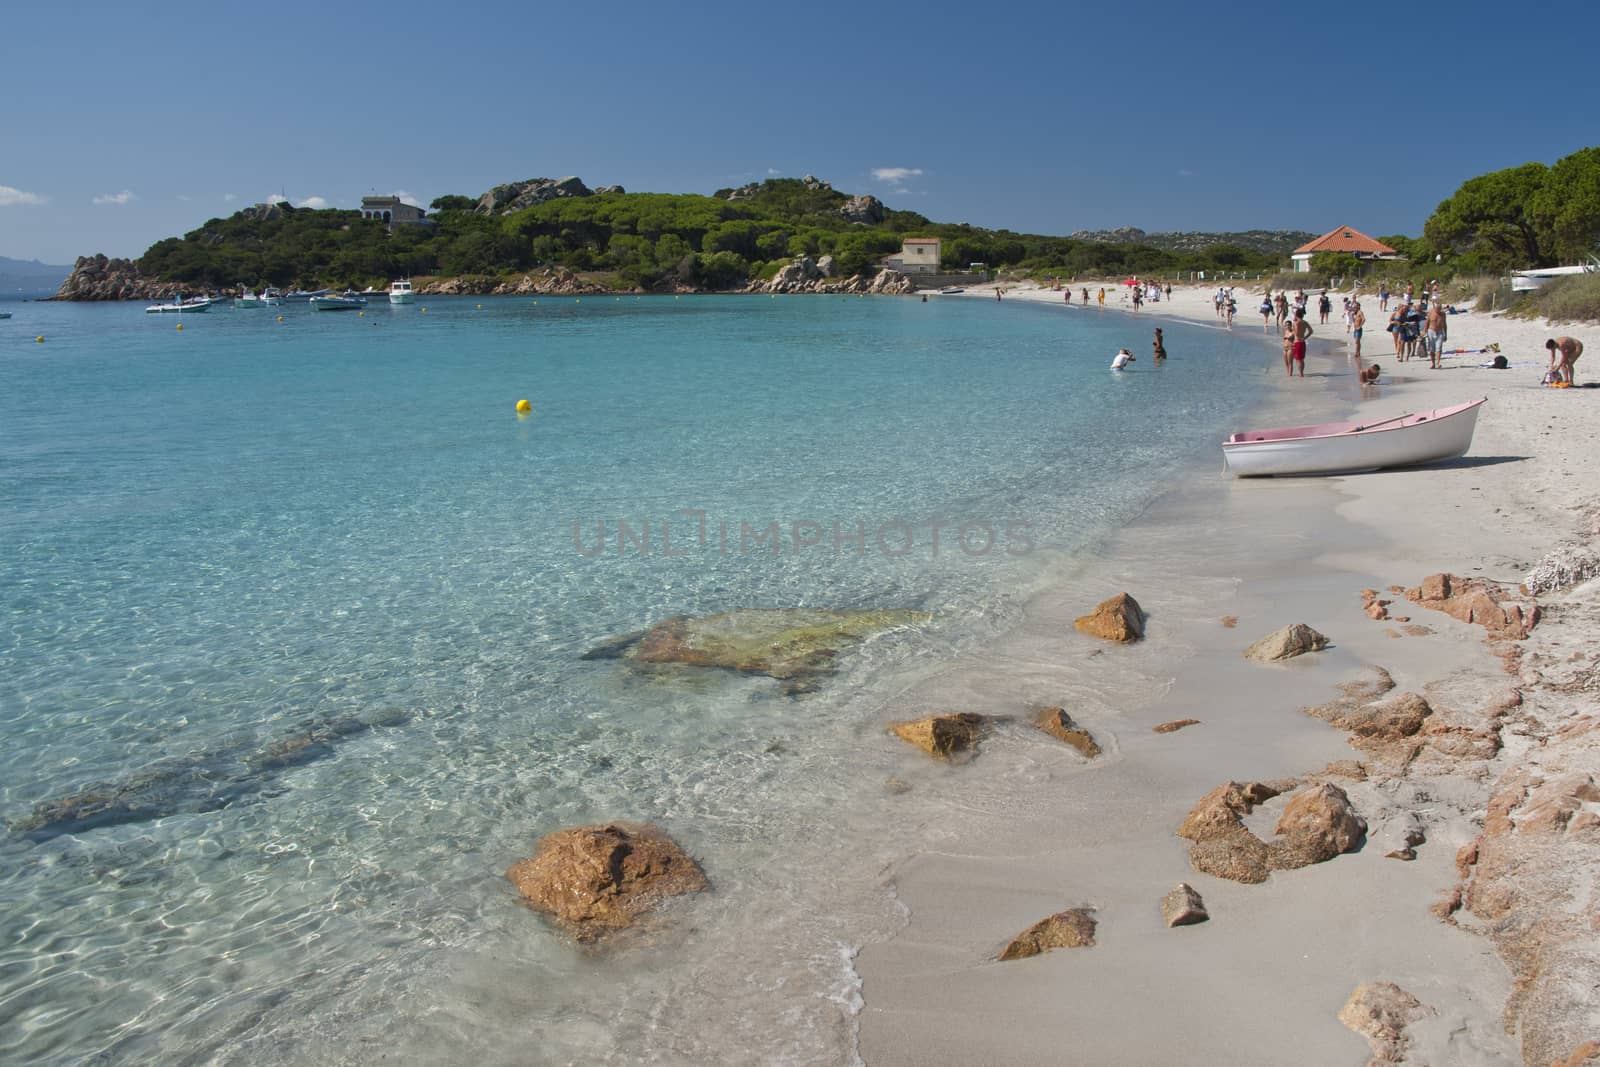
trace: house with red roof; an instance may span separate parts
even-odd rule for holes
[[[1312,255],[1324,252],[1347,253],[1355,255],[1359,259],[1387,259],[1398,258],[1399,254],[1396,250],[1348,226],[1340,226],[1296,249],[1291,255],[1294,270],[1301,272],[1309,271]]]

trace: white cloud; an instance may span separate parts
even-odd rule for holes
[[[410,192],[403,190],[396,190],[393,194],[403,203],[420,208],[425,206]]]
[[[38,194],[27,192],[10,186],[0,185],[0,206],[32,206],[41,205],[47,202],[47,198]]]
[[[323,198],[319,196],[312,196],[302,200],[298,206],[302,208],[323,209],[329,207],[329,203]]]
[[[268,204],[276,204],[289,202],[286,196],[279,194],[272,194],[264,201]]]
[[[874,168],[871,172],[873,178],[889,185],[897,191],[907,179],[922,176],[924,172],[921,168],[891,167]]]
[[[781,171],[775,168],[768,167],[767,174],[774,177],[781,176]]]
[[[138,198],[131,190],[125,189],[117,193],[96,195],[92,202],[97,205],[125,205]]]
[[[177,199],[181,202],[188,202],[192,201],[192,196],[185,194],[178,194]]]
[[[237,200],[237,194],[231,193],[227,193],[223,195],[224,202],[232,202]]]
[[[1184,168],[1177,171],[1178,176],[1183,177],[1187,177],[1194,176],[1195,172],[1186,168]]]

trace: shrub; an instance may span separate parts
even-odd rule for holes
[[[1600,274],[1584,274],[1557,278],[1546,284],[1541,290],[1527,295],[1517,301],[1507,313],[1512,316],[1524,318],[1546,318],[1554,323],[1573,322],[1600,322]]]

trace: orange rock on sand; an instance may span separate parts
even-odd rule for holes
[[[1131,642],[1142,638],[1144,633],[1143,624],[1144,615],[1138,603],[1125,591],[1100,603],[1091,614],[1075,619],[1075,628],[1089,635],[1116,642]]]

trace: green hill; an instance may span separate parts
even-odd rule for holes
[[[712,194],[628,193],[615,186],[592,192],[577,179],[538,179],[497,187],[479,197],[440,196],[425,223],[387,226],[355,211],[258,205],[152,246],[136,263],[141,275],[195,287],[217,288],[235,284],[291,286],[364,285],[395,277],[505,275],[543,267],[610,273],[618,287],[728,289],[771,274],[797,256],[832,255],[842,276],[871,272],[880,258],[899,249],[904,235],[941,236],[947,269],[978,262],[997,267],[1085,274],[1221,269],[1272,269],[1276,261],[1271,254],[1223,245],[1188,251],[1163,250],[1143,244],[1106,243],[933,222],[918,214],[890,209],[871,196],[850,196],[810,176],[802,179],[780,178]]]

